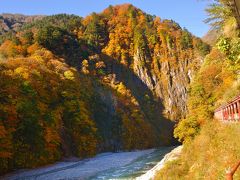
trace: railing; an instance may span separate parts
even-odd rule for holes
[[[240,95],[236,97],[230,101],[226,104],[222,106],[215,110],[214,115],[215,118],[219,120],[230,121],[240,121]]]
[[[240,95],[239,95],[233,99],[226,104],[222,106],[215,110],[214,115],[215,118],[219,120],[222,120],[226,122],[232,121],[231,122],[235,121],[236,122],[240,122]],[[235,166],[229,169],[226,174],[226,180],[233,180],[234,173],[236,172],[240,165],[240,160]]]

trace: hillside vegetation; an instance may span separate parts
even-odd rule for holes
[[[214,110],[223,104],[227,102],[240,93],[240,37],[238,16],[235,13],[227,0],[220,0],[207,9],[213,27],[222,32],[216,43],[213,47],[211,51],[206,57],[203,64],[190,85],[189,91],[188,108],[188,115],[179,122],[174,131],[174,136],[184,143],[184,149],[181,158],[166,165],[156,178],[163,179],[225,179],[227,168],[234,166],[240,160],[239,142],[240,134],[239,123],[225,124],[217,121],[213,119]],[[238,179],[240,176],[239,170],[234,177]]]
[[[178,117],[184,117],[186,108],[187,88],[197,70],[200,68],[203,58],[209,51],[209,46],[171,20],[162,20],[158,17],[149,15],[129,4],[111,6],[99,14],[93,13],[85,18],[63,14],[44,17],[40,20],[25,24],[19,29],[6,31],[0,38],[0,78],[4,81],[0,81],[0,172],[4,173],[11,170],[21,168],[30,168],[54,162],[64,157],[77,156],[82,158],[94,155],[99,152],[140,149],[169,145],[176,143],[173,137],[173,127]]]
[[[45,16],[27,16],[20,14],[11,14],[3,13],[5,14],[0,14],[0,35],[2,35],[10,31],[14,31],[15,32],[25,24],[28,23],[30,23],[36,20],[42,19]]]
[[[183,151],[181,157],[166,164],[164,168],[158,173],[155,179],[168,180],[174,180],[197,179],[219,179],[226,180],[226,172],[236,164],[240,158],[240,151],[239,138],[240,126],[236,124],[224,124],[220,122],[216,121],[212,121],[202,126],[200,134],[190,143],[185,143]],[[234,179],[240,179],[240,172],[239,170],[234,174]]]

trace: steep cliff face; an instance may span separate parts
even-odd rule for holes
[[[97,116],[97,123],[104,134],[103,142],[100,148],[106,149],[113,148],[114,150],[119,149],[132,149],[124,143],[124,139],[131,139],[131,141],[140,141],[136,144],[142,144],[137,148],[143,148],[140,146],[151,147],[151,144],[164,145],[175,143],[175,141],[172,137],[174,123],[163,117],[162,113],[163,109],[162,101],[156,99],[153,93],[140,77],[127,67],[118,62],[114,59],[108,56],[103,54],[91,56],[87,62],[88,66],[84,68],[84,72],[90,74],[95,74],[95,78],[101,82],[101,83],[96,86],[96,91],[102,102],[101,106],[99,106],[97,111],[105,117]],[[147,74],[146,78],[150,78],[152,74]],[[97,70],[93,67],[99,66],[101,65]],[[136,136],[142,137],[139,140]],[[134,128],[131,130],[127,128]],[[146,144],[142,142],[149,142]]]
[[[198,57],[187,59],[177,59],[177,64],[173,65],[168,61],[153,61],[150,57],[146,57],[148,56],[142,54],[137,50],[134,56],[133,69],[135,73],[142,81],[154,94],[159,100],[163,102],[164,108],[164,115],[168,118],[172,120],[177,120],[185,115],[187,111],[186,103],[187,99],[187,90],[188,86],[191,81],[194,74],[202,62],[202,58]]]
[[[109,35],[102,52],[113,58],[119,63],[126,67],[130,71],[134,73],[147,87],[152,93],[156,101],[160,101],[163,105],[162,114],[164,117],[175,121],[185,116],[187,110],[186,106],[187,96],[187,88],[195,73],[199,68],[203,60],[204,55],[208,52],[208,46],[205,44],[198,38],[194,36],[185,29],[183,29],[175,22],[167,20],[162,20],[157,17],[153,17],[132,6],[132,5],[124,4],[126,5],[111,7],[105,10],[98,18],[105,17],[104,21]]]

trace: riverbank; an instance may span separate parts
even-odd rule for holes
[[[174,158],[178,152],[182,147],[160,147],[162,148],[129,152],[111,153],[104,153],[100,154],[95,157],[82,160],[76,159],[68,159],[54,164],[39,168],[30,170],[23,170],[8,174],[0,178],[2,180],[15,180],[19,179],[30,180],[32,179],[37,180],[68,179],[89,180],[105,180],[112,179],[116,180],[121,179],[136,179],[145,180],[152,179],[157,171],[168,161]]]
[[[173,161],[173,160],[177,159],[180,155],[182,151],[183,146],[178,146],[169,153],[165,155],[163,159],[155,166],[150,170],[144,174],[139,177],[136,178],[136,180],[150,180],[154,179],[155,176],[157,172],[161,170],[167,162]]]

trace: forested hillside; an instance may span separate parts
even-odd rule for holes
[[[45,17],[39,20],[24,24],[18,31],[10,31],[1,36],[0,57],[0,76],[2,80],[0,84],[0,161],[1,173],[18,168],[34,167],[53,162],[64,156],[70,156],[87,157],[103,151],[111,151],[141,149],[149,148],[176,143],[172,134],[175,122],[181,117],[185,117],[187,96],[187,89],[195,74],[202,64],[204,57],[209,51],[209,46],[171,20],[162,20],[158,17],[149,15],[129,4],[111,6],[99,14],[94,13],[84,18],[73,15],[63,14]]]
[[[234,5],[231,0],[220,0],[206,9],[210,18],[206,21],[211,23],[215,31],[221,32],[211,51],[206,57],[200,69],[191,83],[189,88],[188,113],[180,122],[174,130],[174,136],[184,143],[184,149],[181,158],[168,164],[159,174],[157,178],[164,179],[225,179],[227,170],[235,165],[240,160],[240,149],[239,142],[240,134],[239,123],[224,123],[213,119],[214,110],[226,103],[240,93],[240,27],[240,18],[235,12]],[[239,170],[235,174],[234,178],[239,179],[240,175]]]

